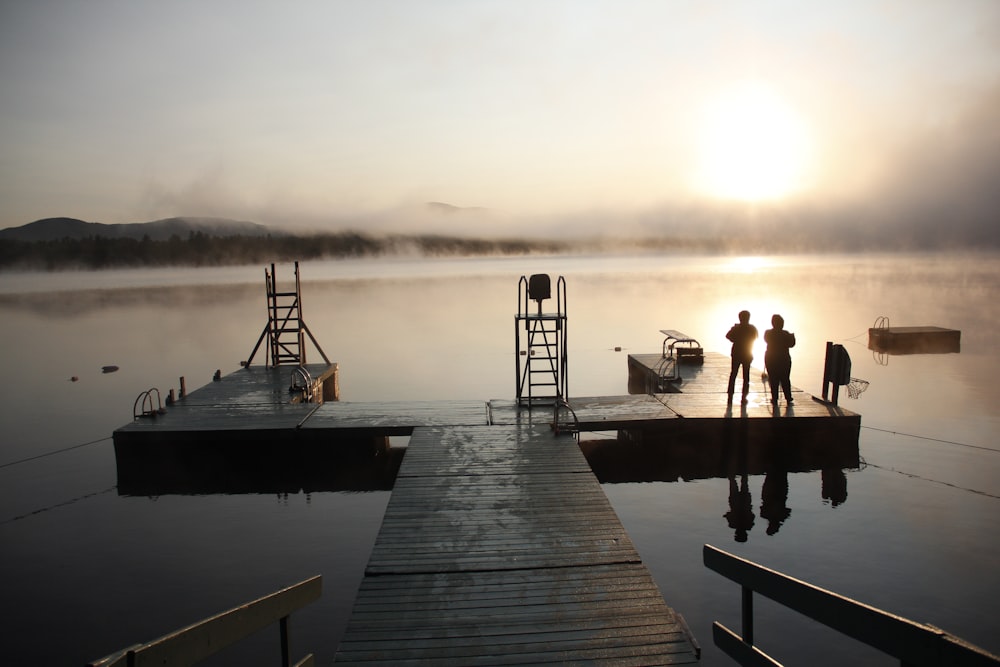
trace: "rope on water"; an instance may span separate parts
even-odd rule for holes
[[[111,435],[103,438],[44,453],[22,459],[0,464],[0,468],[4,468],[28,462],[50,456],[63,453],[91,445],[98,444],[111,439]]]
[[[1000,453],[1000,449],[993,448],[954,441],[924,436],[868,426],[862,425],[862,428],[894,435],[898,435],[958,446],[987,451],[995,453]]]
[[[61,507],[67,506],[83,500],[105,494],[115,490],[117,486],[117,484],[106,489],[89,493],[76,497],[20,515],[1,521],[0,525],[3,525],[24,519]]]
[[[951,483],[899,470],[894,468],[882,466],[867,461],[865,465],[876,468],[896,473],[912,479],[917,479],[943,485],[958,490],[996,499],[1000,499],[1000,495],[995,494],[979,490],[961,486]]]

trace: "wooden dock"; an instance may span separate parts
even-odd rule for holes
[[[349,622],[336,657],[337,664],[471,665],[570,663],[633,665],[688,664],[698,662],[698,651],[679,616],[667,606],[572,437],[554,435],[547,426],[505,426],[419,427],[413,433]]]
[[[606,498],[594,470],[615,469],[614,480],[630,479],[620,466],[622,457],[647,463],[643,456],[683,464],[679,476],[718,476],[770,470],[836,469],[857,466],[860,416],[795,390],[793,405],[772,406],[763,383],[754,382],[748,404],[726,404],[729,358],[711,353],[671,371],[672,382],[662,383],[663,354],[629,355],[630,386],[659,389],[618,396],[572,397],[565,406],[525,408],[510,400],[302,403],[289,394],[289,369],[241,369],[180,399],[163,414],[139,418],[114,432],[120,492],[153,493],[176,487],[178,478],[198,492],[283,491],[336,488],[341,481],[323,475],[354,477],[344,454],[381,462],[368,487],[393,490],[336,662],[343,664],[445,665],[575,663],[633,665],[697,663],[700,650],[680,616],[667,605]],[[318,379],[316,398],[327,395],[325,382],[336,382],[336,366],[309,370]],[[618,431],[619,439],[588,442],[573,436],[592,431]],[[410,435],[404,455],[387,444],[392,435]]]
[[[868,348],[874,351],[889,354],[928,354],[959,353],[961,345],[961,331],[933,326],[915,326],[893,327],[886,326],[869,328]]]
[[[658,479],[723,477],[735,474],[761,474],[778,468],[787,472],[858,467],[860,462],[859,441],[861,418],[858,414],[792,387],[793,403],[787,404],[782,395],[777,405],[772,405],[770,391],[760,369],[753,369],[747,405],[740,404],[740,383],[732,404],[728,403],[727,388],[731,363],[729,357],[716,353],[705,353],[703,362],[667,368],[668,375],[680,377],[666,382],[662,377],[666,364],[662,354],[629,354],[629,387],[647,402],[653,399],[674,415],[634,424],[615,423],[622,439],[640,446],[626,453],[614,443],[595,441],[580,444],[595,469],[614,470],[612,477],[602,476],[602,480],[641,479],[639,466],[661,469]],[[592,425],[585,400],[578,411],[584,424]],[[654,388],[664,393],[645,393]]]

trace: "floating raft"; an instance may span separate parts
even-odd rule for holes
[[[877,327],[869,328],[868,348],[874,351],[889,354],[922,354],[959,353],[961,332],[957,330],[931,326],[906,326],[904,327]]]

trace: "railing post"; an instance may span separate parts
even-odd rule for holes
[[[753,589],[747,586],[742,586],[742,637],[744,642],[748,645],[753,647],[754,641],[753,601]]]

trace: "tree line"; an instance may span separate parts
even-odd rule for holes
[[[564,251],[567,247],[556,242],[525,240],[489,240],[430,235],[399,235],[376,237],[354,232],[292,236],[214,236],[199,231],[182,238],[176,234],[165,240],[153,240],[148,235],[140,239],[96,236],[79,239],[68,238],[44,241],[0,240],[0,269],[48,270],[180,266],[209,266],[240,265],[328,258],[372,257],[413,252],[424,256],[509,255]]]

